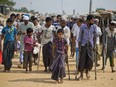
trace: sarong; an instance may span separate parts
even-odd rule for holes
[[[52,54],[52,43],[50,42],[46,44],[43,46],[42,52],[43,54],[43,59],[44,67],[48,68],[46,67],[50,66],[49,67],[51,66],[53,61]]]
[[[50,77],[54,80],[59,80],[57,79],[62,78],[66,76],[65,69],[65,59],[66,55],[65,54],[60,52],[56,52],[54,60],[52,66],[51,65],[50,69],[52,72],[52,77]]]
[[[6,43],[4,43],[3,50],[3,62],[5,70],[10,70],[10,69],[12,66],[12,60],[14,53],[15,47],[14,42],[10,42],[10,41]]]
[[[86,45],[81,47],[80,58],[79,59],[79,63],[78,70],[81,72],[85,70],[85,69],[90,71],[92,69],[93,65],[94,58],[93,55],[93,46],[92,48],[91,44],[86,44]]]

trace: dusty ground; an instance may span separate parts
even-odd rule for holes
[[[93,79],[95,78],[94,71],[94,67],[93,69],[90,74],[91,74],[91,77],[88,81],[84,76],[84,80],[82,81],[76,81],[75,78],[75,74],[74,76],[75,70],[75,59],[73,58],[69,58],[70,67],[71,75],[71,80],[68,80],[68,74],[64,79],[64,83],[62,84],[55,84],[55,82],[49,78],[51,78],[51,73],[44,73],[43,70],[44,69],[43,66],[42,59],[39,67],[39,71],[37,71],[37,66],[33,65],[33,71],[31,73],[27,74],[26,75],[25,70],[17,68],[18,63],[19,65],[19,60],[18,58],[14,58],[13,61],[13,66],[10,73],[4,73],[3,71],[3,67],[4,66],[0,65],[0,87],[116,87],[116,73],[111,73],[111,71],[109,65],[109,60],[106,67],[105,73],[104,74],[102,70],[100,70],[101,68],[101,66],[99,67],[97,67],[97,80]],[[115,65],[116,63],[116,58],[115,60]],[[101,65],[101,60],[100,63]]]

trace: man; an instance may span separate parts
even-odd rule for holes
[[[38,41],[36,42],[39,43],[41,42],[41,38],[39,32],[40,27],[41,29],[41,25],[39,24],[39,20],[37,18],[33,18],[32,21],[34,25],[34,30],[33,34],[34,32],[33,37],[34,41]],[[37,65],[38,53],[37,54],[33,54],[34,60],[34,64]]]
[[[95,22],[96,27],[96,31],[97,35],[96,40],[96,52],[97,56],[96,54],[97,59],[96,62],[96,66],[100,66],[100,64],[98,64],[98,59],[101,59],[100,58],[99,53],[100,49],[100,37],[102,34],[101,30],[99,26],[99,19],[95,19],[94,24]],[[99,57],[99,58],[98,58],[98,57]]]
[[[13,23],[15,21],[16,17],[16,16],[13,12],[10,16],[11,19],[12,17]]]
[[[23,16],[23,18],[24,22],[22,22],[19,28],[19,32],[18,30],[20,37],[20,41],[21,45],[20,52],[20,59],[21,65],[23,62],[23,58],[24,44],[24,36],[26,35],[26,31],[28,28],[32,28],[33,30],[34,26],[33,23],[29,22],[29,17],[27,16]],[[19,65],[19,67],[20,67],[20,66]],[[24,67],[23,66],[23,68],[24,68]]]
[[[20,25],[21,21],[20,23],[21,15],[19,14],[16,15],[15,25],[18,30]]]
[[[62,18],[61,15],[57,15],[57,17],[56,21],[53,22],[53,24],[57,30],[60,26],[60,22]]]
[[[106,62],[108,57],[110,61],[111,71],[114,72],[115,72],[114,67],[114,58],[113,53],[116,47],[116,21],[112,21],[109,26],[110,27],[106,28],[103,34],[103,51],[107,50],[106,51]],[[104,66],[103,64],[103,68],[106,68]],[[104,60],[103,63],[104,65]]]
[[[10,16],[11,19],[12,17],[13,22],[13,26],[16,27],[17,30],[16,23],[16,16],[13,12]]]
[[[40,34],[41,32],[41,38],[42,36],[41,43],[43,46],[42,50],[43,56],[43,61],[45,69],[44,72],[47,72],[49,70],[53,60],[52,57],[52,43],[56,29],[55,28],[52,24],[52,19],[49,17],[47,17],[45,21],[46,21],[46,24],[41,27],[39,31]]]
[[[34,38],[35,36],[37,40],[38,39],[39,44],[40,42],[40,40],[39,31],[41,27],[41,25],[39,23],[39,19],[38,18],[34,18],[32,21],[34,25]]]
[[[80,28],[83,22],[82,19],[78,18],[77,21],[78,22],[73,25],[74,32],[73,30],[73,43],[72,44],[74,45],[72,45],[75,50],[75,44],[76,46],[76,67],[78,67],[77,63],[78,65],[78,53],[79,53],[78,40],[79,36]]]
[[[69,56],[74,57],[75,52],[73,44],[72,40],[73,42],[73,33],[75,25],[77,21],[77,18],[71,17],[68,23],[67,24],[67,25],[69,28],[71,32],[69,33],[71,33],[70,40],[71,50],[70,48],[71,55]]]
[[[90,69],[91,70],[93,66],[93,60],[94,62],[93,55],[93,50],[95,42],[95,38],[94,38],[96,34],[95,29],[97,28],[93,25],[94,21],[94,16],[92,15],[88,15],[87,18],[87,23],[83,24],[80,29],[80,34],[78,40],[79,42],[79,46],[80,56],[78,69],[80,72],[80,78],[79,76],[78,80],[82,80],[83,78],[83,72],[85,69],[86,75],[87,76],[85,77],[90,78],[89,73]]]
[[[59,26],[59,29],[62,29],[64,30],[64,37],[67,42],[67,43],[69,47],[70,41],[70,29],[66,26],[67,24],[67,20],[66,19],[62,19],[60,23],[61,28]]]

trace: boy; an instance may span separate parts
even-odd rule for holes
[[[24,38],[24,61],[26,62],[23,63],[26,69],[26,74],[28,71],[28,63],[29,65],[29,71],[32,71],[32,56],[33,44],[34,46],[33,42],[33,38],[32,37],[33,33],[33,29],[32,28],[28,28],[26,31],[27,34]]]
[[[3,60],[4,68],[4,72],[10,72],[10,69],[12,65],[12,60],[14,53],[14,48],[15,44],[14,46],[15,39],[17,39],[17,31],[15,27],[13,27],[13,21],[10,17],[9,19],[7,19],[6,23],[6,27],[3,28],[2,33],[2,39],[4,39],[3,53]]]
[[[50,69],[51,69],[52,73],[52,79],[57,81],[55,82],[57,83],[63,83],[63,76],[64,78],[66,74],[65,71],[65,58],[67,53],[68,47],[66,40],[63,38],[64,31],[61,29],[60,28],[57,32],[57,37],[53,40],[52,51],[52,56],[54,57],[54,61]]]

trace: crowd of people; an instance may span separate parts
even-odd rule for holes
[[[74,57],[74,56],[76,52],[76,59],[75,57],[76,62],[76,66],[77,70],[76,71],[81,75],[76,79],[78,80],[82,80],[83,78],[83,72],[85,72],[87,78],[91,78],[89,73],[93,67],[93,65],[94,61],[96,66],[100,66],[101,65],[97,63],[101,54],[103,56],[103,62],[102,69],[105,69],[107,58],[111,59],[110,60],[111,71],[115,73],[114,66],[114,58],[113,53],[116,49],[116,21],[111,21],[109,26],[102,32],[99,26],[99,19],[95,19],[93,15],[88,15],[84,21],[84,19],[80,17],[76,18],[71,17],[70,20],[61,16],[62,15],[58,15],[55,17],[47,17],[45,18],[45,22],[40,23],[40,19],[34,16],[30,17],[29,15],[23,14],[24,15],[16,14],[11,14],[9,18],[8,18],[6,22],[6,26],[3,26],[1,22],[0,25],[0,50],[2,50],[2,45],[3,47],[2,59],[2,63],[4,66],[4,72],[10,72],[10,70],[12,66],[12,59],[15,51],[18,51],[20,55],[19,57],[20,61],[20,65],[17,67],[25,69],[26,73],[32,72],[32,68],[33,62],[36,66],[38,63],[38,61],[40,49],[42,46],[42,53],[44,68],[44,72],[52,72],[52,74],[51,78],[57,82],[55,83],[63,83],[63,79],[66,75],[65,66],[66,58],[69,58],[66,56]],[[101,35],[103,37],[102,40],[102,44],[103,44],[101,53],[100,55],[100,39]],[[2,44],[1,42],[4,38],[4,43]],[[68,54],[69,52],[69,46],[70,48],[70,55]]]

